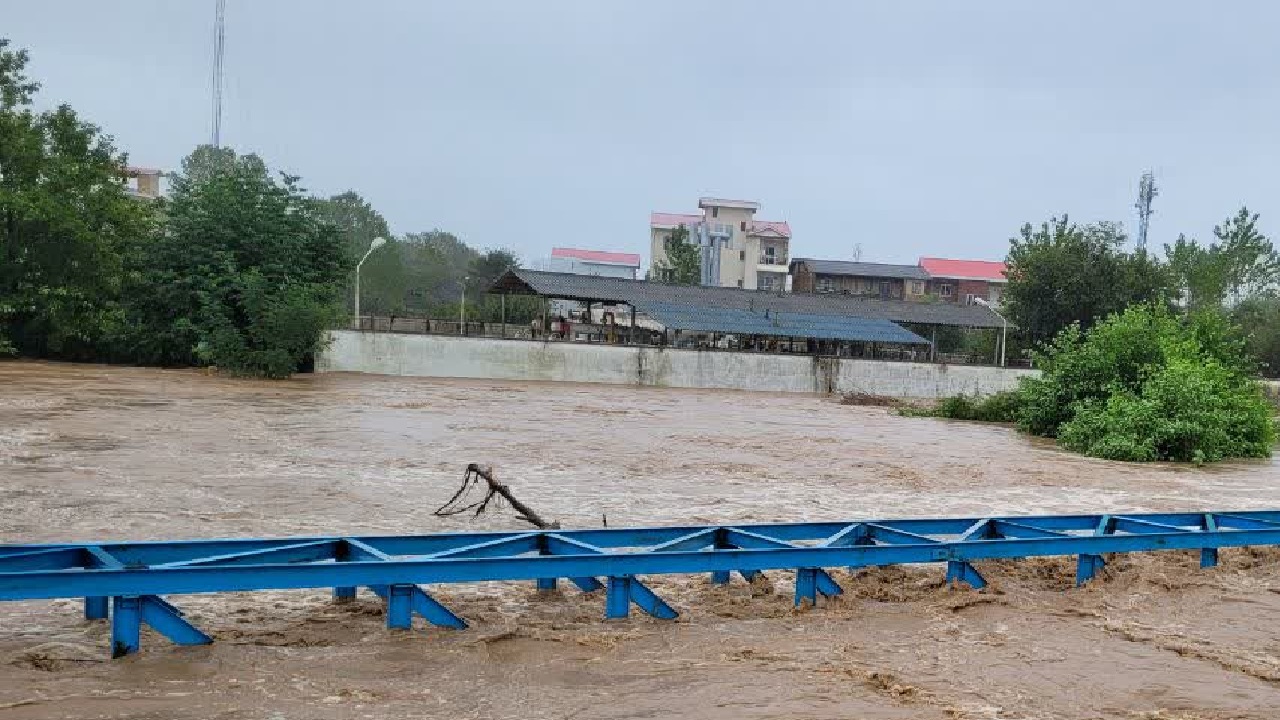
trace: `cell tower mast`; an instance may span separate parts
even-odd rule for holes
[[[220,148],[220,140],[222,109],[223,66],[224,46],[224,28],[225,0],[216,0],[216,14],[214,44],[214,56],[212,76],[212,144],[214,148]]]
[[[1152,213],[1152,202],[1158,193],[1154,180],[1153,172],[1147,171],[1141,177],[1139,187],[1138,199],[1134,206],[1138,212],[1138,233],[1136,243],[1137,249],[1146,250],[1150,217]]]

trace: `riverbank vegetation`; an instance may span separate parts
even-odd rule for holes
[[[64,104],[50,110],[36,110],[37,84],[27,76],[28,55],[0,37],[0,357],[10,355],[79,361],[97,361],[175,366],[212,365],[232,373],[284,378],[307,364],[320,349],[327,329],[350,322],[355,265],[376,236],[388,239],[363,268],[364,312],[458,319],[463,289],[472,293],[466,319],[496,321],[501,311],[498,300],[480,294],[502,272],[519,261],[506,250],[480,251],[441,230],[394,237],[381,215],[353,191],[322,199],[308,194],[297,176],[271,170],[262,158],[225,148],[196,147],[177,172],[167,173],[169,192],[156,200],[136,196],[126,188],[128,159],[108,135]],[[522,297],[506,304],[507,320],[526,323],[542,306]]]

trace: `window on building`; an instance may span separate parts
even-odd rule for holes
[[[920,295],[924,294],[924,281],[910,281],[910,288],[909,292],[913,295]]]
[[[817,291],[826,293],[834,291],[834,284],[832,278],[828,277],[820,277],[817,282]]]
[[[941,284],[939,290],[940,295],[943,297],[952,297],[953,291],[953,286],[949,284]]]
[[[740,229],[743,233],[747,231],[747,225],[746,221],[742,221],[740,224]]]
[[[745,250],[740,250],[740,262],[745,262]]]
[[[889,297],[891,294],[891,283],[888,281],[881,281],[879,284],[879,293],[881,297]]]
[[[762,274],[758,276],[758,287],[763,290],[770,291],[775,289],[775,278],[769,274]]]
[[[712,217],[714,218],[718,218],[718,207],[713,207],[712,210]]]
[[[965,295],[965,300],[966,304],[970,305],[974,304],[976,296],[975,294],[970,293]]]
[[[738,278],[737,283],[737,287],[742,289],[743,285],[743,280]]]

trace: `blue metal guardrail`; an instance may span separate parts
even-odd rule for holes
[[[205,644],[212,641],[161,595],[235,591],[332,587],[336,599],[354,598],[357,587],[366,586],[386,601],[388,628],[410,628],[414,613],[437,625],[464,629],[467,623],[427,593],[419,584],[535,579],[538,589],[555,589],[558,578],[566,578],[586,592],[604,589],[606,617],[626,618],[632,604],[655,617],[674,618],[678,613],[638,579],[642,575],[710,572],[713,583],[727,583],[732,571],[748,578],[763,570],[795,570],[795,603],[841,594],[840,585],[822,568],[946,562],[946,580],[982,588],[986,583],[971,561],[1036,556],[1078,555],[1076,584],[1084,584],[1103,567],[1105,553],[1199,548],[1202,567],[1216,565],[1219,548],[1280,544],[1280,511],[875,520],[871,521],[386,536],[202,540],[160,542],[0,545],[0,601],[84,597],[86,619],[112,619],[112,656],[136,652],[143,622],[178,644]]]

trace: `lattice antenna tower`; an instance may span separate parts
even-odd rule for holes
[[[1154,181],[1154,174],[1148,170],[1141,177],[1139,186],[1138,199],[1134,206],[1138,212],[1138,231],[1136,245],[1138,249],[1145,250],[1147,245],[1149,223],[1152,212],[1152,202],[1159,193]]]
[[[225,18],[225,0],[216,0],[216,10],[212,80],[212,144],[214,148],[220,148],[220,139],[222,114],[223,62],[225,42],[224,24]]]

